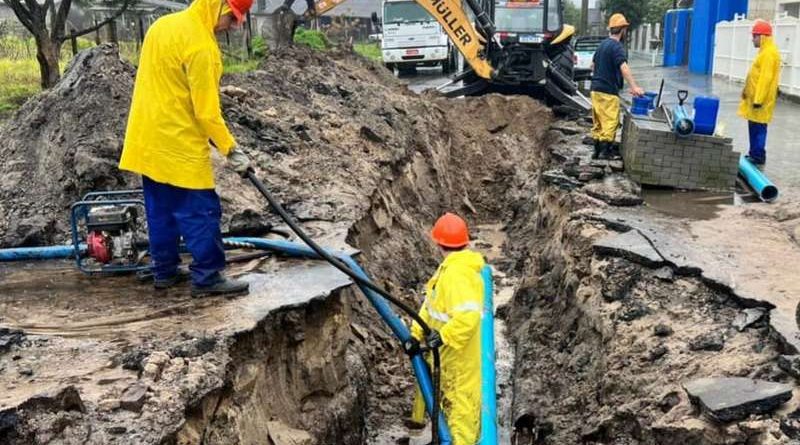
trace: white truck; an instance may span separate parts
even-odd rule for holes
[[[417,66],[431,66],[440,65],[444,74],[456,70],[457,51],[450,42],[448,36],[436,20],[421,6],[413,0],[384,0],[383,5],[381,50],[384,64],[391,70],[413,69]]]

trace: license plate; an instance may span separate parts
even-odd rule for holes
[[[405,52],[406,55],[417,55],[419,54],[419,50],[415,49],[407,49]]]
[[[540,36],[532,35],[520,35],[519,38],[519,42],[522,43],[541,43],[542,39]]]

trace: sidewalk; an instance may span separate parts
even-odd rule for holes
[[[650,67],[650,59],[636,55],[630,62],[635,76],[640,85],[648,91],[658,91],[661,78],[665,80],[663,103],[671,106],[677,104],[677,91],[682,88],[689,91],[689,104],[698,95],[712,95],[720,98],[720,110],[718,125],[725,135],[733,138],[735,149],[746,154],[749,145],[748,138],[747,122],[736,115],[743,84],[703,75],[689,73],[687,67]],[[773,120],[770,124],[767,142],[768,161],[764,169],[765,174],[778,186],[782,194],[800,194],[800,140],[797,136],[800,126],[797,121],[800,116],[800,106],[785,99],[780,99],[775,111]],[[626,92],[623,96],[630,100]]]

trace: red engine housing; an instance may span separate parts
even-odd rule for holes
[[[87,252],[90,257],[103,264],[111,262],[112,258],[110,240],[100,232],[96,231],[93,231],[88,234],[87,241]]]

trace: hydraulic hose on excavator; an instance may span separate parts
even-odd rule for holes
[[[398,307],[421,326],[426,337],[431,333],[431,329],[421,318],[416,311],[372,282],[351,258],[345,255],[338,258],[318,245],[302,230],[257,177],[253,171],[248,171],[247,177],[268,202],[271,207],[313,252],[353,280],[361,289],[404,346],[412,339],[408,329],[391,309],[382,301],[381,297]],[[428,367],[422,356],[422,350],[411,356],[412,365],[425,400],[432,423],[431,432],[433,445],[451,445],[451,440],[448,426],[440,410],[440,356],[438,347],[426,347],[432,354],[433,362],[432,383]],[[253,242],[258,240],[243,238],[243,242]],[[262,240],[263,244],[269,240]]]

